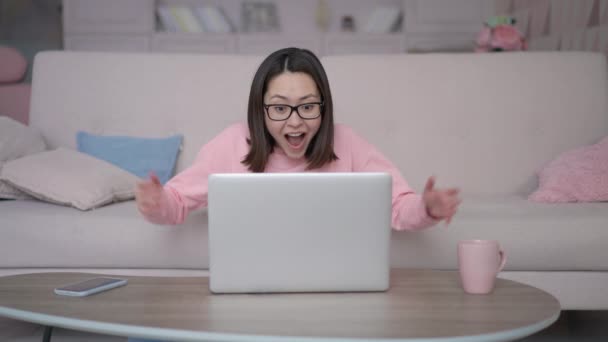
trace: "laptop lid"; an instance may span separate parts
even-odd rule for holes
[[[316,292],[335,291],[382,291],[388,289],[392,178],[388,173],[258,173],[254,174],[214,174],[209,177],[209,222],[210,288],[216,293]]]

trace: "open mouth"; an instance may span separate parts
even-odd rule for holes
[[[305,133],[291,133],[285,134],[285,137],[287,141],[291,148],[296,149],[300,148],[303,144],[305,139]]]

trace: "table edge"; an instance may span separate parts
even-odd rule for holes
[[[510,330],[487,334],[449,337],[427,338],[390,338],[368,339],[364,338],[310,337],[251,335],[171,329],[146,327],[78,319],[52,315],[37,313],[0,306],[0,316],[50,326],[109,335],[168,340],[197,341],[209,340],[223,342],[233,341],[250,342],[260,342],[264,341],[273,342],[317,342],[321,340],[336,342],[370,342],[377,341],[426,342],[494,342],[508,341],[525,337],[540,331],[554,323],[560,316],[560,311],[542,321],[529,325]]]

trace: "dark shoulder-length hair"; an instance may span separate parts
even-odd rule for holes
[[[309,50],[291,47],[276,51],[268,56],[260,65],[255,75],[251,86],[248,105],[248,124],[250,136],[249,140],[250,150],[242,162],[251,172],[261,172],[265,170],[268,159],[276,144],[275,140],[267,130],[265,123],[264,95],[271,79],[284,72],[302,72],[310,75],[315,82],[320,94],[323,104],[322,108],[321,123],[319,130],[308,146],[305,156],[308,162],[307,169],[310,170],[319,168],[326,164],[338,159],[334,152],[334,135],[333,104],[328,79],[324,69],[318,58]]]

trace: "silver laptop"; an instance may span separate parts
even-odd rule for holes
[[[215,293],[327,292],[344,291],[385,291],[389,285],[389,257],[392,179],[388,173],[267,173],[263,174],[214,174],[209,177],[209,224],[210,290]]]

